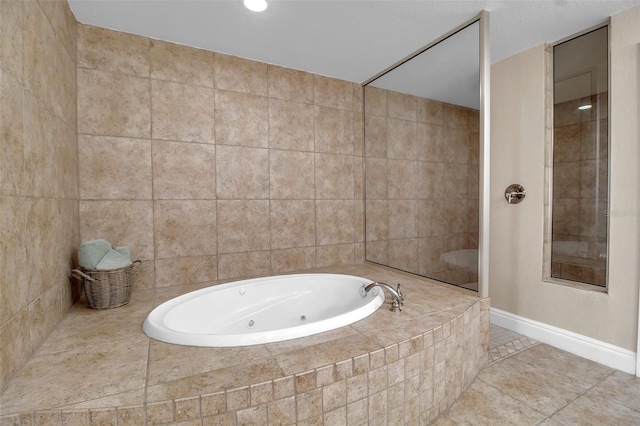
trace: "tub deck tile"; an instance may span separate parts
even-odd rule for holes
[[[103,417],[127,419],[146,414],[147,425],[202,415],[202,425],[237,419],[225,404],[244,392],[251,398],[250,385],[262,384],[273,392],[256,394],[255,405],[239,406],[238,410],[257,409],[243,413],[248,419],[254,415],[291,419],[291,409],[297,410],[299,424],[336,418],[358,423],[387,418],[388,390],[384,385],[369,397],[368,384],[363,383],[377,368],[386,372],[388,363],[399,362],[393,377],[399,377],[402,364],[405,381],[412,377],[417,379],[408,389],[420,388],[413,402],[405,397],[405,420],[427,419],[436,415],[466,384],[459,384],[445,393],[435,385],[435,358],[444,369],[443,355],[448,351],[465,351],[460,339],[467,339],[470,350],[481,353],[483,333],[474,329],[479,325],[480,304],[477,297],[468,292],[431,283],[423,279],[370,264],[359,264],[322,268],[303,272],[335,273],[361,276],[395,285],[401,282],[406,304],[400,314],[389,311],[391,297],[387,295],[384,305],[368,318],[340,329],[290,341],[238,348],[206,348],[172,345],[150,339],[142,333],[142,322],[153,307],[181,294],[221,282],[135,290],[129,304],[116,309],[100,311],[88,309],[85,300],[76,304],[34,356],[0,395],[0,417],[20,419],[21,414],[67,416],[77,413],[96,421]],[[333,404],[322,411],[322,388],[338,382],[340,387],[345,386],[345,406]],[[294,385],[297,377],[304,372],[320,377],[320,385],[315,379],[310,388],[298,395]],[[465,366],[474,376],[487,358],[486,353],[469,360]],[[407,371],[407,364],[420,367],[413,374]],[[195,410],[198,400],[201,407],[199,415]],[[420,397],[419,410],[413,407]]]

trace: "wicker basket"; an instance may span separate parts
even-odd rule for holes
[[[122,268],[107,271],[81,268],[72,270],[72,275],[77,278],[82,280],[84,291],[90,307],[94,309],[110,309],[125,305],[129,302],[133,285],[135,275],[138,267],[142,261],[137,260],[129,266]]]

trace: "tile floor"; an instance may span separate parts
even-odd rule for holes
[[[462,425],[494,425],[501,424],[536,425],[640,425],[640,378],[617,371],[544,344],[540,344],[503,328],[491,324],[490,335],[490,365],[480,373],[468,390],[464,392],[449,410],[441,415],[433,424],[437,426]]]

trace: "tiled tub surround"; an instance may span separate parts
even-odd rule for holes
[[[187,285],[155,289],[136,289],[129,305],[112,310],[94,311],[81,302],[72,310],[2,395],[0,424],[83,424],[153,424],[185,422],[189,424],[365,424],[426,424],[451,405],[487,364],[489,336],[488,299],[482,300],[467,293],[374,265],[364,264],[324,268],[313,271],[351,274],[402,285],[406,301],[401,314],[389,311],[389,299],[376,313],[364,320],[340,329],[296,340],[241,348],[201,348],[170,345],[147,338],[142,332],[140,324],[154,305],[201,286]]]
[[[362,140],[362,86],[353,83],[221,54],[80,24],[78,28],[78,124],[80,212],[80,235],[82,240],[100,238],[131,247],[133,256],[143,261],[140,286],[149,288],[278,273],[362,261],[364,232]]]

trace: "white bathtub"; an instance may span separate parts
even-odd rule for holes
[[[233,282],[209,287],[179,296],[156,307],[144,321],[143,330],[149,337],[165,342],[184,345],[215,347],[245,346],[294,339],[338,328],[365,318],[377,310],[384,302],[384,292],[376,286],[365,296],[362,288],[373,281],[361,277],[333,274],[300,274],[269,277]]]

